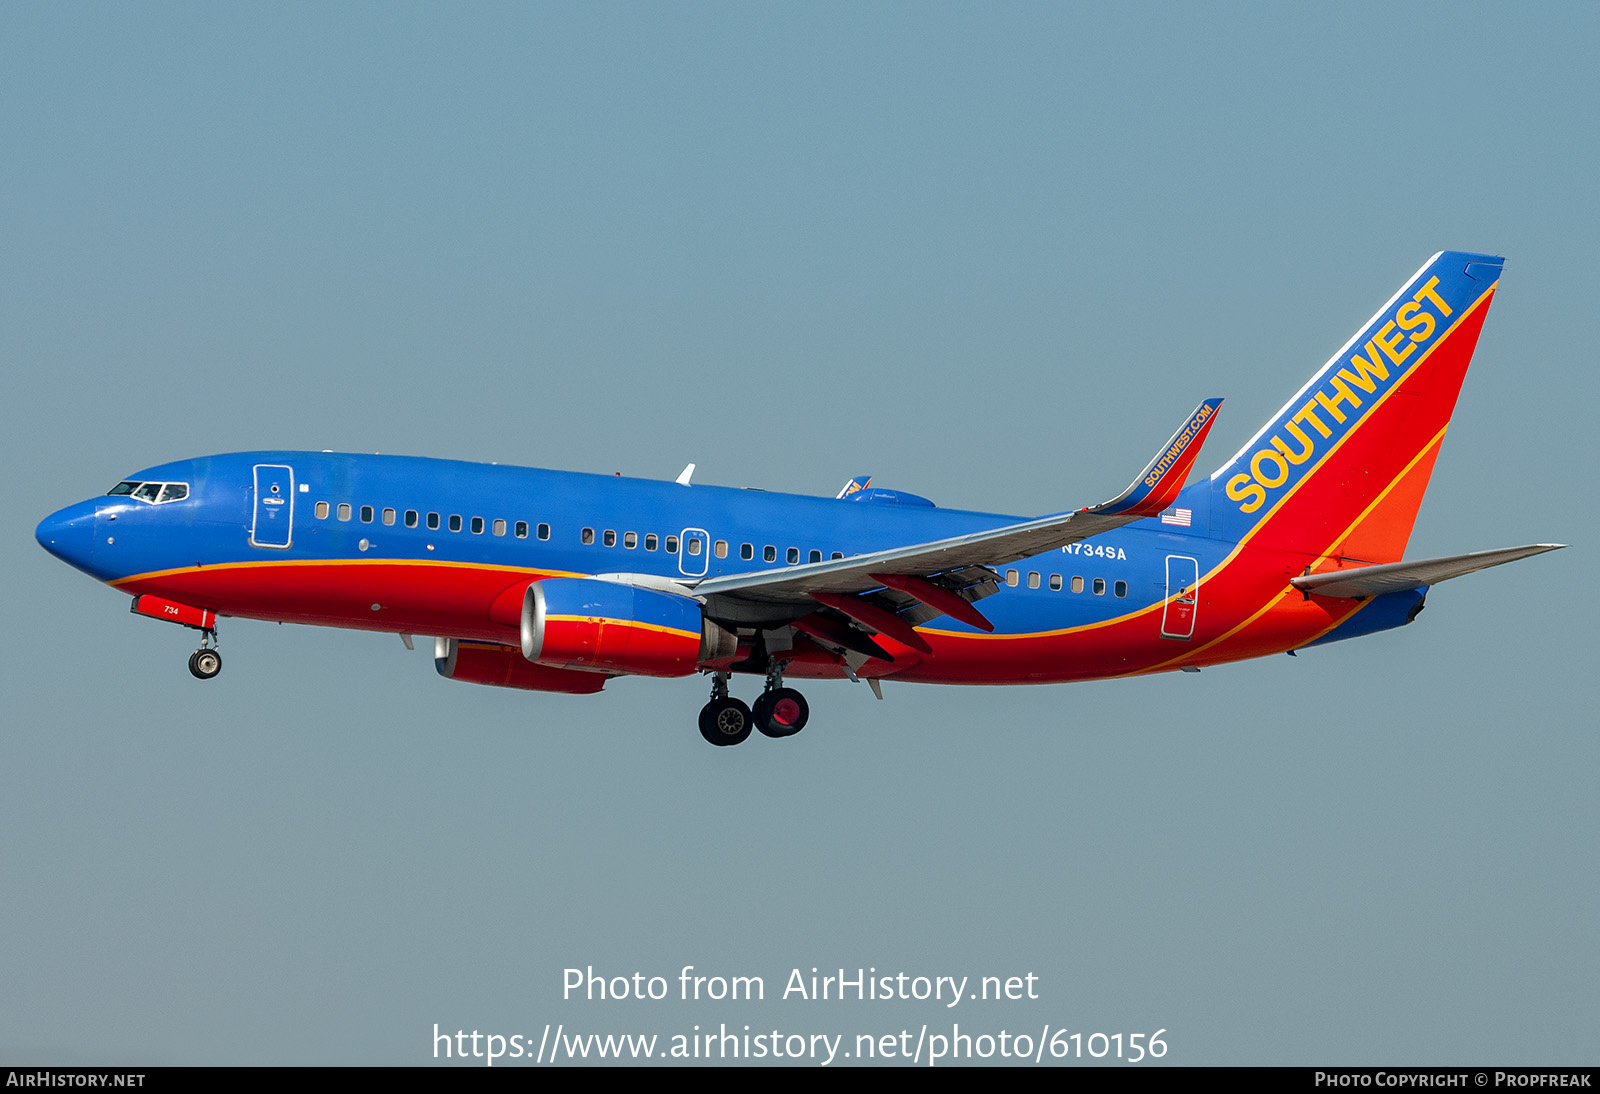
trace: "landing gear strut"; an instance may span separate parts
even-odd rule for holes
[[[740,744],[749,737],[754,727],[750,708],[741,701],[728,695],[728,673],[714,673],[711,700],[702,709],[699,716],[699,727],[703,738],[713,745],[722,746]]]
[[[219,650],[212,646],[218,644],[216,629],[203,629],[201,647],[191,655],[188,661],[189,672],[198,679],[205,680],[212,679],[220,673],[222,662]]]

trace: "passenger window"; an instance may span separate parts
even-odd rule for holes
[[[834,560],[842,559],[843,557],[842,552],[834,551],[836,552],[832,552],[830,558]]]
[[[185,499],[188,495],[188,488],[186,484],[180,483],[169,483],[165,487],[159,500],[162,503]]]
[[[616,546],[616,534],[614,530],[606,529],[603,534],[603,545],[609,548]]]
[[[677,553],[678,549],[678,537],[673,535],[668,535],[665,540],[665,549],[667,553]]]
[[[145,483],[134,490],[132,496],[136,499],[154,503],[160,494],[163,483]]]
[[[537,529],[537,537],[541,540],[548,540],[551,534],[550,525],[546,523],[540,523]]]
[[[594,529],[586,527],[581,530],[581,542],[586,545],[592,545],[594,542]]]
[[[327,519],[330,510],[329,503],[325,501],[318,501],[315,506],[315,516],[319,519]]]
[[[1050,579],[1049,586],[1052,591],[1059,591],[1062,589],[1062,579],[1060,574],[1051,574]]]
[[[436,512],[429,512],[427,515],[426,525],[429,530],[437,530],[440,526],[440,515]]]
[[[791,547],[786,550],[786,559],[789,564],[798,564],[800,556],[799,548]]]
[[[655,552],[658,548],[659,544],[658,536],[653,533],[647,533],[644,538],[645,551]]]
[[[1027,580],[1028,588],[1037,590],[1040,586],[1040,573],[1030,571]]]
[[[528,534],[528,524],[524,521],[517,521],[514,526],[514,535],[518,538],[527,538]]]
[[[740,558],[744,560],[752,560],[754,556],[754,551],[753,544],[749,543],[742,543],[740,550]]]
[[[1073,576],[1071,580],[1071,591],[1074,593],[1082,593],[1084,589],[1084,579],[1080,576]]]
[[[492,528],[492,534],[498,537],[503,537],[506,533],[507,525],[504,519],[497,518],[493,521]]]
[[[340,503],[337,508],[337,519],[341,521],[350,521],[352,514],[352,506],[348,503]]]
[[[813,549],[809,552],[808,561],[814,563],[822,561],[822,554],[820,550]]]
[[[454,533],[460,532],[462,528],[462,519],[460,515],[454,514],[449,516],[448,526],[450,531]]]
[[[763,551],[763,560],[769,563],[775,562],[777,558],[777,552],[775,546],[771,545],[766,545]]]
[[[727,557],[728,549],[728,542],[723,540],[717,540],[714,545],[714,555],[719,559]]]
[[[1127,594],[1127,582],[1120,580],[1114,583],[1114,596],[1121,598],[1125,598]]]
[[[372,506],[362,506],[360,512],[360,520],[364,523],[372,523],[374,516],[374,510]]]
[[[688,554],[692,556],[698,556],[702,553],[703,547],[703,543],[701,539],[697,537],[687,540],[685,547]]]
[[[394,526],[396,519],[396,510],[392,508],[385,508],[382,512],[382,523],[387,526]]]
[[[482,534],[485,524],[484,519],[480,516],[473,516],[470,520],[470,529],[473,534]]]
[[[1102,578],[1095,578],[1093,582],[1093,591],[1096,596],[1104,595],[1105,591],[1105,580]]]
[[[416,528],[418,521],[418,512],[414,510],[406,510],[404,517],[404,525],[408,528]]]
[[[1017,570],[1011,569],[1006,571],[1006,584],[1010,587],[1016,587],[1019,583],[1019,574]]]
[[[628,549],[635,549],[637,546],[637,537],[634,531],[629,531],[624,533],[624,547]]]

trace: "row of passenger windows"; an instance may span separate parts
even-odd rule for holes
[[[1017,587],[1021,582],[1021,576],[1016,569],[1008,569],[1005,576],[1007,587]],[[1027,588],[1036,589],[1041,587],[1041,574],[1031,570],[1026,576]],[[1106,594],[1106,579],[1096,577],[1092,581],[1092,593],[1098,596]],[[1081,576],[1071,576],[1070,585],[1072,593],[1083,593],[1085,586],[1085,579]],[[1113,592],[1116,597],[1123,598],[1127,596],[1128,587],[1126,581],[1118,580],[1113,584]],[[1058,574],[1050,574],[1049,579],[1049,589],[1059,592],[1063,587],[1063,577]]]
[[[655,551],[658,547],[658,537],[650,532],[641,537],[631,530],[620,533],[620,545],[626,549],[636,549],[642,544],[644,551]],[[599,532],[599,542],[606,547],[616,547],[619,542],[619,534],[614,530],[606,529]],[[684,545],[684,549],[690,556],[699,556],[705,548],[703,541],[697,537],[690,537]],[[719,559],[728,557],[730,549],[729,541],[718,539],[711,544],[712,554]],[[739,558],[751,562],[755,557],[755,545],[747,542],[739,545]],[[787,547],[784,553],[785,561],[790,564],[799,564],[802,556],[801,548]],[[771,563],[778,561],[778,548],[774,545],[765,545],[762,549],[762,560]],[[586,527],[581,530],[580,539],[583,544],[592,546],[596,541],[596,529]],[[667,553],[676,553],[679,548],[678,536],[668,535],[665,539],[664,548]],[[807,562],[822,562],[823,552],[812,548],[807,555]],[[829,557],[836,560],[844,557],[842,552],[834,551]]]
[[[482,534],[487,526],[494,536],[505,536],[509,525],[505,519],[496,518],[486,524],[485,517],[471,516],[466,523],[472,534]],[[417,528],[424,517],[417,510],[404,510],[403,523],[406,528]],[[355,513],[350,503],[339,503],[335,510],[338,521],[350,521]],[[372,523],[379,517],[373,506],[360,506],[359,518],[362,523]],[[518,521],[509,527],[516,538],[528,538],[530,527],[527,521]],[[395,508],[384,508],[381,512],[381,523],[390,526],[396,524],[399,514]],[[441,526],[441,514],[429,511],[425,516],[425,527],[430,530],[438,530]],[[447,519],[447,527],[452,532],[463,531],[463,516],[451,513]],[[314,509],[317,519],[327,519],[330,514],[330,502],[318,501]],[[534,530],[539,540],[548,540],[551,534],[549,523],[539,523]]]
[[[654,533],[647,533],[641,538],[636,532],[626,531],[621,534],[621,544],[628,549],[637,549],[642,543],[644,550],[653,552],[664,546],[666,553],[677,553],[679,549],[679,537],[675,535],[664,536],[664,542]],[[618,545],[618,532],[606,528],[601,534],[600,541],[605,547],[614,547]],[[596,541],[596,533],[593,528],[584,527],[579,535],[583,545],[593,545]],[[702,553],[703,545],[699,539],[691,539],[686,549],[690,555],[698,555]]]
[[[620,545],[629,550],[641,547],[649,553],[662,549],[674,555],[680,549],[678,535],[659,536],[655,533],[619,532],[605,528],[598,535],[599,542],[608,548]],[[350,521],[357,513],[351,503],[340,503],[334,508],[326,501],[318,501],[313,508],[317,519],[327,519],[332,511],[339,521]],[[385,525],[394,525],[400,517],[395,508],[383,508],[380,516],[372,506],[360,506],[359,521],[372,524],[377,518]],[[690,537],[683,549],[691,556],[699,556],[706,548],[699,537]],[[482,534],[486,527],[485,518],[473,515],[464,524],[472,534]],[[405,528],[416,528],[423,517],[417,510],[405,510],[403,521]],[[493,535],[505,536],[508,525],[504,519],[495,518],[486,525]],[[711,545],[715,558],[727,558],[730,546],[727,540],[717,540]],[[461,532],[464,526],[462,515],[450,514],[444,523],[451,532]],[[583,545],[594,545],[597,540],[596,529],[584,526],[579,534]],[[739,557],[747,562],[755,558],[755,544],[743,542],[739,549]],[[428,511],[425,518],[426,529],[436,530],[441,527],[441,514]],[[528,538],[529,522],[518,521],[510,527],[516,538]],[[785,560],[790,564],[800,564],[802,552],[797,546],[785,549]],[[778,560],[778,547],[766,544],[762,550],[763,561],[772,563]],[[541,522],[534,530],[538,540],[550,540],[551,526]],[[808,551],[807,562],[820,562],[824,556],[819,549]],[[843,559],[842,552],[833,551],[830,558]]]

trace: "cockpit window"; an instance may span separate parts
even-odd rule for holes
[[[130,496],[135,499],[153,504],[157,504],[181,500],[189,496],[189,486],[185,483],[173,483],[125,481],[119,483],[107,492],[107,496]]]

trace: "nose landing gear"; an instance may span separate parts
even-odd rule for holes
[[[218,649],[212,648],[212,644],[217,642],[217,634],[214,628],[202,630],[202,638],[201,647],[192,653],[188,661],[189,672],[198,679],[208,680],[217,676],[221,672],[222,660]]]

